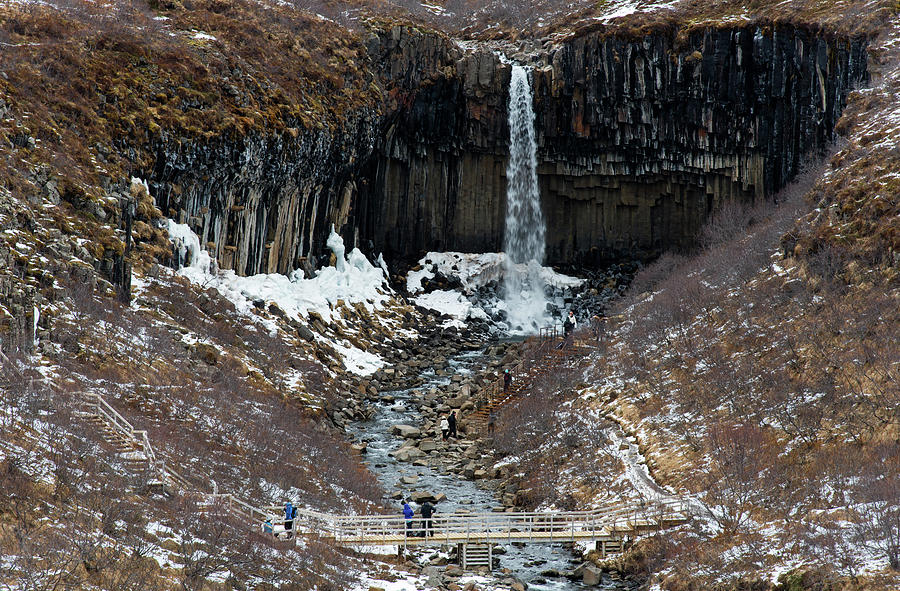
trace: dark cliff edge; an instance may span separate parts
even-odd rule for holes
[[[849,90],[867,81],[866,39],[827,35],[793,26],[746,26],[700,30],[680,39],[675,33],[659,33],[639,39],[589,33],[531,57],[539,151],[539,179],[548,232],[547,264],[571,263],[596,264],[619,257],[650,259],[665,249],[689,246],[706,216],[722,201],[764,199],[792,179],[807,158],[821,152],[831,139]],[[323,244],[333,223],[347,242],[395,263],[411,263],[428,250],[498,251],[502,244],[508,146],[507,104],[510,67],[485,48],[463,49],[441,34],[397,26],[371,34],[366,45],[371,66],[380,82],[381,106],[364,108],[350,115],[341,129],[292,127],[278,134],[212,138],[206,143],[159,142],[154,169],[145,172],[161,210],[191,225],[222,266],[241,273],[288,272],[327,255]]]

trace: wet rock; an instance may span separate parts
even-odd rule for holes
[[[407,446],[406,447],[402,447],[397,450],[390,452],[390,455],[400,462],[408,462],[425,456],[425,453],[420,450],[417,447]]]
[[[461,577],[464,573],[462,569],[459,565],[452,564],[447,566],[444,572],[445,575],[451,577]]]
[[[399,436],[408,439],[421,437],[421,430],[418,428],[410,425],[400,424],[391,426],[391,434]]]
[[[602,579],[602,573],[600,569],[592,564],[584,568],[582,572],[582,582],[584,585],[593,586],[599,585]]]
[[[434,503],[437,499],[435,495],[429,492],[421,491],[415,491],[411,493],[410,498],[415,502],[420,504],[426,502],[426,501]]]
[[[561,578],[567,575],[563,572],[556,569],[547,569],[540,572],[541,577],[557,578]]]

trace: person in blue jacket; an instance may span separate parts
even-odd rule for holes
[[[413,522],[414,510],[410,506],[408,500],[404,499],[403,502],[403,516],[404,514],[406,529],[404,534],[409,537]]]
[[[285,523],[284,525],[287,538],[292,538],[292,533],[293,519],[295,515],[295,511],[290,501],[285,502]]]

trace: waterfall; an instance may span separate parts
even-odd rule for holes
[[[510,155],[507,167],[507,197],[504,244],[504,295],[511,332],[534,332],[549,321],[547,303],[541,271],[545,250],[545,224],[541,208],[536,169],[537,161],[532,92],[528,79],[528,71],[520,65],[512,65],[508,118],[510,133]]]

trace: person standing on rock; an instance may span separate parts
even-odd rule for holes
[[[420,513],[422,517],[422,525],[423,537],[433,536],[432,519],[435,509],[433,505],[427,500],[425,500],[420,509]]]
[[[457,429],[457,419],[455,411],[451,411],[451,412],[448,418],[449,432],[449,437],[458,438]]]
[[[566,347],[570,346],[569,345],[569,340],[576,327],[576,320],[574,315],[574,311],[570,310],[563,324],[564,336],[564,342]]]
[[[404,499],[402,507],[405,520],[405,536],[409,536],[411,533],[413,522],[414,510],[410,506],[408,500]]]
[[[446,417],[441,419],[440,424],[440,429],[442,434],[442,438],[445,442],[448,438],[450,428],[448,419]]]

